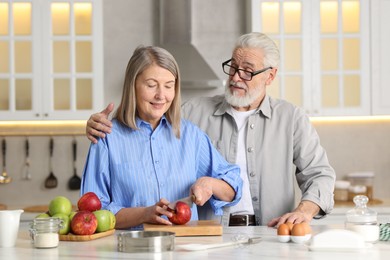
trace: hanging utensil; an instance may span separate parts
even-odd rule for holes
[[[56,176],[53,173],[52,158],[53,156],[54,142],[52,138],[50,140],[50,146],[49,144],[50,152],[50,157],[49,161],[50,173],[48,177],[46,178],[45,183],[45,187],[48,188],[56,188],[58,183]]]
[[[81,185],[81,179],[77,174],[76,160],[77,158],[77,142],[74,138],[73,143],[73,165],[74,171],[73,176],[69,179],[68,184],[68,188],[71,190],[79,190]]]
[[[30,163],[29,152],[29,140],[27,136],[25,143],[25,166],[24,179],[29,180],[31,180]]]
[[[7,172],[6,171],[6,141],[4,138],[2,141],[2,152],[3,168],[2,175],[0,177],[0,183],[10,183],[12,180],[12,178],[8,176]]]

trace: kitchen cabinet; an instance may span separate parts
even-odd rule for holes
[[[390,112],[390,58],[390,31],[388,27],[390,23],[390,16],[388,15],[390,11],[390,0],[376,0],[371,2],[371,28],[372,46],[371,50],[372,60],[372,95],[373,113],[378,115],[389,114]]]
[[[375,100],[371,98],[371,68],[370,45],[373,41],[371,34],[370,19],[374,18],[370,12],[370,6],[376,5],[376,1],[356,0],[338,0],[330,1],[320,0],[282,1],[250,0],[251,16],[250,24],[251,31],[260,31],[266,33],[276,42],[280,49],[281,61],[277,78],[273,85],[268,88],[268,93],[274,97],[286,99],[295,104],[306,109],[311,116],[338,116],[361,115],[372,115]]]
[[[103,81],[102,16],[102,0],[75,1],[71,0],[65,1],[28,0],[20,1],[0,0],[0,64],[0,120],[71,119],[84,119],[102,107]]]

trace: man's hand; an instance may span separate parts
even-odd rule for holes
[[[110,114],[113,110],[114,108],[114,104],[110,103],[106,108],[99,113],[94,114],[88,119],[86,127],[86,132],[87,138],[91,141],[96,144],[97,142],[96,136],[99,137],[104,138],[106,133],[111,133],[111,129],[112,125],[111,121],[108,118]]]
[[[295,223],[293,224],[304,222],[310,223],[313,217],[317,215],[320,211],[320,207],[316,204],[310,201],[301,201],[297,208],[296,208],[293,212],[287,213],[279,217],[273,219],[267,224],[270,228],[275,226],[277,227],[281,224],[288,222]]]

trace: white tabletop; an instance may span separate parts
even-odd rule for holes
[[[202,259],[222,259],[226,260],[233,259],[316,259],[359,259],[390,259],[390,242],[385,242],[381,241],[374,244],[373,247],[362,252],[339,252],[335,251],[325,252],[319,252],[309,251],[307,247],[303,244],[287,243],[282,243],[277,240],[276,231],[275,229],[262,226],[254,227],[238,227],[224,228],[224,232],[223,236],[197,237],[175,237],[175,246],[192,243],[219,243],[233,240],[236,236],[258,237],[262,237],[262,241],[258,244],[234,246],[202,251],[183,251],[176,248],[175,251],[159,253],[128,253],[118,252],[117,247],[117,236],[113,235],[95,240],[83,242],[76,242],[60,241],[58,248],[46,249],[38,249],[34,248],[31,242],[28,230],[28,222],[22,222],[20,228],[17,242],[15,247],[11,248],[0,248],[0,259],[5,259],[9,260],[18,259],[70,259],[74,260],[81,259],[178,259],[194,259],[198,260]],[[338,228],[342,226],[334,225],[330,226],[316,225],[311,227],[313,228],[313,234],[332,228]],[[118,233],[122,231],[115,231]]]

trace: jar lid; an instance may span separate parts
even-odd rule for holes
[[[367,187],[363,185],[352,185],[354,186],[350,186],[348,189],[350,192],[355,193],[365,193],[367,191]]]
[[[367,208],[367,204],[369,200],[367,196],[362,195],[358,195],[353,198],[353,202],[355,203],[355,208],[348,211],[347,211],[346,215],[347,219],[348,222],[361,223],[372,223],[377,221],[377,212],[374,211],[369,208]]]
[[[342,180],[338,180],[336,181],[335,182],[335,188],[340,189],[348,189],[350,185],[350,182],[348,181]]]
[[[375,176],[374,172],[366,171],[368,172],[356,172],[350,173],[346,176],[349,178],[373,178]]]

